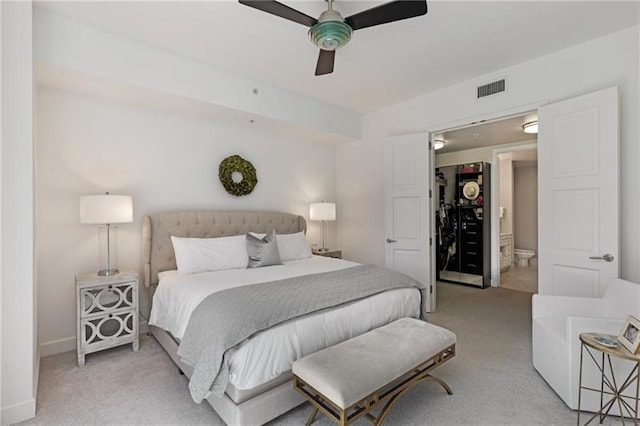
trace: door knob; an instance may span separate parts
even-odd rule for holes
[[[397,242],[397,241],[393,239],[387,238],[386,241],[388,243],[392,243]]]
[[[598,260],[603,260],[607,262],[611,262],[614,260],[614,256],[608,253],[601,256],[593,256],[589,257],[589,259]]]

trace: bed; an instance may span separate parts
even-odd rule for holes
[[[212,238],[244,235],[249,232],[264,234],[274,231],[278,236],[292,235],[307,231],[304,217],[288,213],[249,211],[178,211],[151,214],[143,218],[143,283],[155,290],[149,330],[187,377],[194,381],[194,366],[177,353],[181,340],[189,335],[186,325],[209,293],[232,287],[251,287],[268,291],[270,285],[286,281],[310,279],[316,280],[313,288],[323,287],[317,281],[325,276],[341,275],[366,267],[349,261],[318,256],[282,262],[282,265],[251,269],[239,269],[197,273],[185,275],[176,272],[177,266],[171,237],[200,238]],[[204,397],[226,423],[247,425],[264,424],[304,402],[295,391],[291,382],[290,365],[296,359],[400,318],[421,316],[421,293],[426,290],[416,282],[416,285],[390,289],[329,308],[321,309],[283,321],[254,334],[226,352],[224,364],[229,377],[220,396],[208,392]],[[196,290],[194,296],[187,288]]]

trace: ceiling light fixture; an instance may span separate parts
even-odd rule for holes
[[[526,133],[533,134],[537,134],[538,132],[538,121],[533,121],[525,123],[522,127],[524,132]]]
[[[352,32],[352,28],[348,25],[340,14],[332,9],[332,0],[328,0],[328,10],[324,11],[320,16],[317,23],[312,26],[308,33],[311,40],[316,46],[323,50],[332,51],[337,49],[347,44],[351,38]]]
[[[438,150],[444,147],[446,141],[437,139],[433,141],[433,144],[434,150]]]

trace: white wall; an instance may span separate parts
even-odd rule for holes
[[[38,262],[39,326],[42,356],[75,348],[75,298],[74,275],[79,272],[97,270],[97,227],[79,224],[79,196],[107,191],[134,196],[134,223],[119,225],[119,268],[139,271],[141,247],[141,216],[158,210],[195,208],[268,210],[292,212],[308,217],[309,203],[322,200],[336,201],[336,151],[333,145],[311,143],[271,134],[257,127],[231,125],[200,115],[179,114],[175,112],[117,101],[45,86],[37,86],[37,102],[36,177]],[[239,154],[253,163],[257,170],[258,183],[253,193],[245,197],[235,197],[226,193],[217,176],[219,162],[231,154]],[[319,223],[308,222],[310,243],[320,242]],[[331,223],[328,229],[328,246],[335,247],[335,230]],[[142,292],[142,313],[147,316],[149,304]]]
[[[493,147],[484,147],[482,148],[477,148],[466,150],[447,153],[437,154],[435,156],[435,166],[440,167],[457,165],[466,163],[481,162],[486,162],[491,163],[492,157]]]
[[[514,248],[534,250],[537,258],[538,248],[538,223],[537,219],[538,199],[538,180],[537,165],[522,166],[518,167],[516,162],[514,162],[513,176],[514,222]]]
[[[43,73],[60,75],[69,70],[78,85],[87,76],[98,76],[121,85],[128,85],[188,98],[226,108],[227,112],[236,111],[249,115],[279,122],[284,126],[309,133],[318,132],[333,134],[336,139],[352,140],[360,136],[360,114],[302,95],[220,70],[113,34],[90,27],[56,14],[36,5],[34,17],[34,53],[39,70]],[[39,78],[54,78],[50,74]],[[254,88],[258,88],[258,95],[254,94]]]
[[[338,204],[344,212],[338,224],[339,245],[349,257],[355,260],[384,265],[384,242],[383,145],[388,136],[447,128],[447,123],[471,122],[500,116],[519,108],[524,112],[530,110],[532,104],[544,101],[553,102],[615,85],[619,86],[620,94],[621,156],[621,194],[623,194],[621,209],[621,274],[623,278],[640,281],[639,245],[640,235],[637,218],[640,190],[637,184],[640,156],[638,145],[638,98],[639,26],[630,28],[596,39],[465,82],[363,116],[362,141],[338,147]],[[476,86],[499,77],[506,77],[508,92],[476,101]]]
[[[1,362],[0,423],[7,424],[18,422],[34,416],[38,364],[36,318],[36,302],[34,281],[33,178],[33,103],[32,38],[32,10],[30,2],[0,2],[1,78],[0,90],[1,98],[0,191],[1,195],[0,224]]]

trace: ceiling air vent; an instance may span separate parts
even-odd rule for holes
[[[478,87],[477,90],[477,99],[505,91],[505,78],[497,81],[486,84]]]

